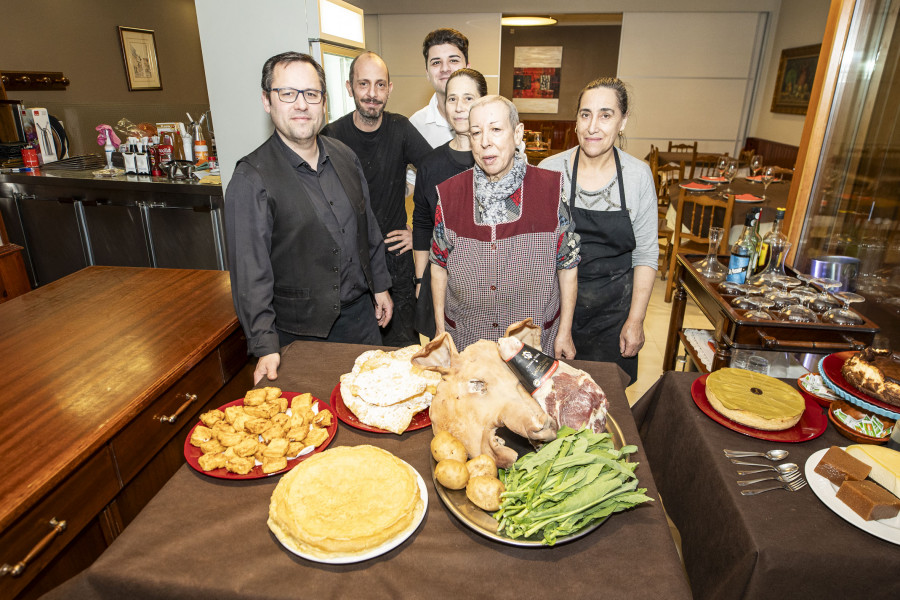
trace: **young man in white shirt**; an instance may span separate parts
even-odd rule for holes
[[[452,140],[453,132],[446,118],[445,100],[447,79],[454,71],[468,66],[468,38],[455,29],[443,28],[428,33],[423,43],[423,53],[426,64],[426,76],[435,91],[428,105],[419,110],[409,119],[433,148]]]

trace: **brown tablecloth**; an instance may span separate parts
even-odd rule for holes
[[[740,495],[737,470],[747,468],[732,464],[723,454],[723,448],[758,451],[779,447],[791,452],[787,460],[803,467],[810,454],[832,445],[844,446],[850,443],[829,425],[824,434],[815,440],[793,444],[775,444],[736,433],[711,420],[694,405],[689,389],[697,373],[668,372],[634,405],[633,412],[667,511],[681,533],[685,565],[695,599],[737,599],[897,598],[900,594],[897,567],[900,563],[900,547],[867,534],[832,512],[808,487],[794,493],[778,490],[748,497]],[[746,462],[768,462],[750,458]]]
[[[444,508],[434,489],[430,475],[430,428],[398,436],[362,432],[341,423],[332,446],[370,443],[386,449],[410,463],[424,476],[430,497],[424,522],[411,538],[385,555],[362,563],[332,566],[309,562],[286,551],[266,528],[269,500],[278,478],[253,481],[224,481],[207,477],[184,465],[93,566],[45,597],[56,598],[268,599],[289,598],[531,598],[535,597],[690,598],[690,591],[659,501],[613,516],[589,536],[552,548],[517,548],[493,542],[468,530]],[[298,341],[285,350],[277,384],[287,391],[309,391],[319,398],[328,399],[341,374],[350,370],[357,355],[371,347]],[[629,443],[639,444],[637,476],[650,497],[659,498],[624,394],[622,370],[611,364],[572,361],[573,365],[588,370],[609,396],[611,412]]]

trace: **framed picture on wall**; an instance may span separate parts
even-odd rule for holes
[[[128,85],[130,91],[154,90],[161,90],[162,88],[154,34],[154,30],[149,30],[118,26],[118,30]]]
[[[809,103],[821,44],[813,45],[782,50],[778,73],[772,103],[771,112],[806,115]]]

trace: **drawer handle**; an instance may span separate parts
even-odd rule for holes
[[[60,521],[53,517],[49,522],[52,530],[43,537],[31,550],[23,560],[13,565],[3,564],[0,568],[0,577],[9,574],[13,577],[21,576],[30,562],[31,562],[52,542],[54,538],[63,533],[67,529],[67,524],[66,520]]]
[[[170,424],[174,423],[179,417],[198,397],[196,394],[185,394],[187,399],[176,411],[176,412],[169,416],[163,416],[157,417],[161,422]]]

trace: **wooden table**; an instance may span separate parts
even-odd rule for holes
[[[735,226],[743,226],[745,221],[747,212],[752,208],[762,207],[761,223],[770,223],[774,221],[776,209],[786,207],[791,183],[787,181],[770,184],[769,189],[765,191],[762,184],[747,181],[743,178],[736,178],[730,186],[736,195],[749,194],[761,197],[765,193],[766,199],[762,202],[747,202],[735,201],[729,228]],[[670,206],[673,210],[677,208],[681,191],[676,182],[669,185]],[[720,184],[715,191],[702,193],[711,194],[721,193],[728,187],[727,184]],[[694,179],[699,183],[704,183],[698,179]]]
[[[353,598],[379,599],[416,598],[590,598],[667,599],[690,598],[690,592],[659,500],[612,516],[596,530],[583,538],[554,547],[518,548],[483,538],[460,523],[441,505],[430,476],[430,428],[398,435],[361,432],[341,422],[331,447],[374,443],[408,462],[424,477],[429,500],[423,524],[409,539],[387,554],[358,564],[330,565],[309,562],[286,551],[266,527],[269,499],[279,477],[253,481],[222,481],[182,467],[115,543],[88,571],[51,593],[46,599],[143,598],[234,600],[238,599]],[[340,375],[350,370],[356,357],[371,346],[296,341],[284,351],[277,383],[283,390],[312,392],[318,398],[329,399]],[[623,390],[623,372],[613,364],[576,361],[571,364],[589,371],[608,396],[611,412],[627,442],[639,445],[637,476],[650,497],[659,499]]]
[[[731,297],[724,297],[717,292],[717,284],[709,283],[691,264],[705,256],[678,252],[674,275],[676,283],[666,346],[663,358],[663,370],[674,370],[679,334],[682,329],[687,296],[691,298],[713,325],[716,350],[711,371],[715,371],[729,364],[732,349],[765,350],[824,354],[853,349],[861,349],[871,343],[879,329],[877,325],[863,316],[865,322],[861,325],[841,326],[824,323],[792,323],[784,321],[761,321],[746,319],[743,311],[736,310],[730,304]],[[727,257],[721,255],[718,262],[727,265]]]
[[[0,464],[6,465],[0,485],[0,564],[12,569],[0,578],[0,598],[34,597],[87,566],[138,512],[183,461],[180,456],[186,426],[248,360],[233,308],[228,272],[114,267],[90,267],[0,305],[0,353],[5,367],[0,371]],[[35,549],[36,553],[16,576],[16,565]]]
[[[737,476],[739,469],[753,469],[732,464],[723,454],[724,448],[754,451],[782,448],[790,452],[785,462],[794,462],[803,468],[810,454],[832,445],[845,446],[852,442],[841,436],[830,423],[821,437],[801,443],[776,443],[759,440],[735,432],[709,419],[693,402],[690,390],[697,373],[668,372],[636,403],[632,409],[667,511],[681,534],[685,566],[695,600],[838,599],[896,599],[900,593],[896,569],[888,565],[900,565],[900,547],[861,531],[834,513],[807,487],[794,493],[779,490],[743,497],[735,481],[756,476]],[[767,462],[762,458],[746,462]]]

